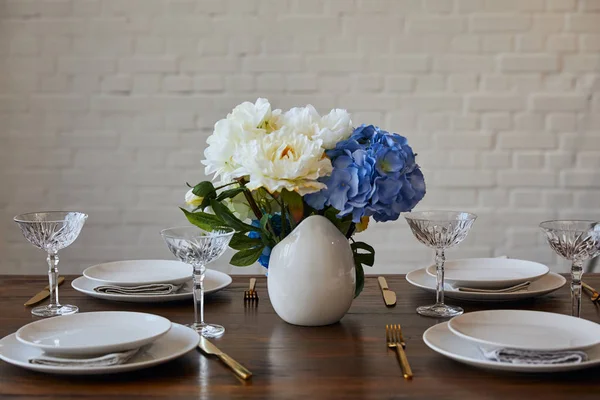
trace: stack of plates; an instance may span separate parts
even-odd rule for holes
[[[152,303],[176,301],[191,299],[193,295],[191,282],[192,270],[190,265],[178,261],[164,260],[129,260],[101,264],[90,267],[83,272],[83,276],[75,279],[72,283],[72,287],[76,290],[93,297],[109,300],[131,302],[143,302]],[[155,284],[166,283],[183,286],[176,293],[166,294],[135,294],[117,294],[96,292],[94,288],[103,285],[119,286],[128,287]],[[216,292],[228,286],[232,281],[230,276],[219,271],[206,269],[204,282],[205,294]]]
[[[16,332],[0,340],[0,359],[17,366],[36,371],[60,374],[103,374],[130,371],[144,368],[163,363],[178,357],[195,348],[199,341],[199,335],[193,330],[178,324],[173,324],[167,319],[156,315],[133,312],[91,312],[55,317],[34,322],[24,326]],[[76,366],[65,363],[58,365],[43,365],[31,363],[29,360],[45,356],[74,359],[83,359],[127,351],[139,349],[133,357],[123,364],[107,366]]]
[[[475,301],[512,301],[541,296],[552,292],[560,288],[566,283],[566,279],[560,275],[550,272],[547,266],[535,262],[522,260],[502,258],[472,258],[445,262],[445,295],[450,298]],[[415,270],[407,274],[406,278],[409,283],[430,292],[436,292],[436,266],[426,268]],[[526,282],[531,282],[527,289],[522,291],[498,293],[491,292],[475,292],[461,291],[457,288],[463,287],[481,289],[500,289],[509,287]]]
[[[600,325],[590,321],[565,315],[534,311],[512,310],[490,310],[464,314],[430,328],[424,333],[423,338],[426,345],[436,352],[459,362],[486,369],[525,372],[558,372],[582,369],[600,365]],[[561,351],[582,350],[588,355],[588,360],[578,363],[548,364],[517,364],[493,361],[484,357],[482,349],[488,351],[496,348],[503,348],[542,351]]]

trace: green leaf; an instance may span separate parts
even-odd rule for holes
[[[218,227],[224,226],[225,224],[219,217],[215,215],[202,212],[190,212],[182,208],[180,208],[184,213],[189,222],[194,225],[204,230],[211,231]]]
[[[217,198],[216,196],[216,201],[221,201],[228,198],[232,198],[234,197],[245,190],[247,189],[244,187],[240,187],[238,188],[237,188],[225,190],[218,194]]]
[[[304,214],[304,203],[301,196],[296,192],[285,190],[284,189],[281,193],[283,200],[290,212],[291,216],[296,223],[302,221]]]
[[[257,238],[250,238],[242,233],[235,233],[232,238],[228,246],[236,250],[242,250],[264,245],[263,244],[262,240]]]
[[[356,281],[355,291],[354,298],[358,297],[359,295],[362,291],[364,287],[364,271],[362,266],[360,262],[355,261]]]
[[[245,223],[238,219],[226,206],[219,202],[213,199],[210,203],[211,206],[216,215],[224,221],[226,226],[228,226],[234,229],[239,232],[258,231],[261,229]]]
[[[350,215],[340,218],[336,215],[340,212],[338,210],[332,207],[328,207],[325,211],[323,215],[337,227],[344,236],[346,236],[350,227],[352,223],[352,218]]]
[[[216,193],[216,191],[213,185],[210,181],[203,181],[198,184],[193,188],[192,192],[197,196],[202,197],[206,197],[210,195],[212,193]]]
[[[260,246],[253,248],[239,251],[235,254],[233,256],[230,261],[230,264],[241,267],[251,265],[256,262],[262,253],[264,246]]]
[[[375,257],[375,251],[373,247],[364,242],[354,242],[350,245],[354,253],[354,258],[358,261],[365,265],[369,266],[373,266]],[[357,250],[363,250],[366,252],[360,252]]]

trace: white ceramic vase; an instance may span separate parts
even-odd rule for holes
[[[274,247],[270,256],[268,275],[268,289],[270,300],[277,314],[285,321],[293,325],[312,326],[328,325],[338,322],[346,313],[350,307],[354,296],[356,281],[353,253],[347,238],[324,216],[310,216],[304,220],[283,240]]]

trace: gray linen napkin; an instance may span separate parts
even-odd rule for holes
[[[504,348],[489,350],[481,348],[482,353],[487,359],[503,363],[539,365],[564,364],[569,363],[580,363],[589,360],[585,352],[576,350],[568,351],[539,351]]]
[[[109,285],[103,285],[94,288],[94,291],[99,293],[123,295],[165,295],[175,293],[180,289],[182,285],[177,285],[166,283],[162,284],[152,284],[128,287]]]
[[[86,368],[118,365],[126,363],[130,359],[137,353],[139,349],[135,349],[124,352],[113,353],[98,357],[90,358],[76,358],[56,357],[45,355],[29,359],[29,363],[39,365],[63,367],[77,367]]]

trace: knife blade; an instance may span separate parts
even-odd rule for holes
[[[39,292],[31,298],[26,302],[23,304],[26,306],[30,306],[35,304],[49,297],[50,293],[49,289],[49,285],[47,285],[43,290]],[[61,285],[64,281],[64,277],[59,277],[57,281],[57,286]]]
[[[224,363],[230,368],[241,378],[245,380],[249,379],[252,375],[252,373],[242,365],[226,354],[224,353],[208,340],[202,336],[200,336],[200,341],[198,347],[205,353],[211,355],[216,355]]]
[[[380,276],[378,280],[386,306],[394,306],[396,303],[396,296],[395,292],[391,291],[388,286],[385,278]]]

